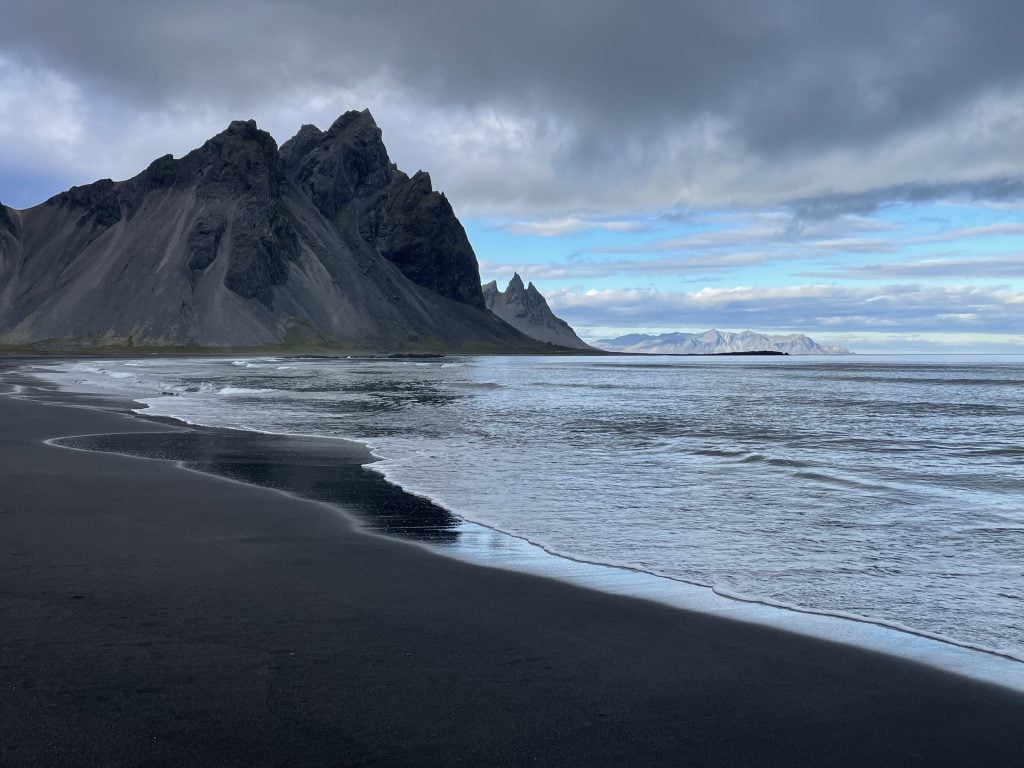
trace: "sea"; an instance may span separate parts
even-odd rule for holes
[[[435,544],[457,555],[496,551],[499,565],[545,571],[533,561],[572,564],[573,578],[602,587],[596,568],[629,576],[605,581],[616,591],[657,597],[658,585],[683,585],[725,605],[756,606],[761,614],[829,617],[931,640],[1019,664],[1024,663],[1024,356],[864,356],[809,357],[518,356],[168,359],[78,360],[37,367],[32,372],[70,389],[132,397],[141,413],[199,425],[273,434],[341,438],[365,443],[379,459],[368,467],[412,494],[429,498],[450,512],[458,524]]]

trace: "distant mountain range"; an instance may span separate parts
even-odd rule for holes
[[[544,298],[535,287],[532,282],[525,286],[520,276],[516,272],[504,292],[499,291],[496,280],[482,286],[484,299],[487,309],[529,337],[545,342],[574,349],[594,349],[581,340],[567,323],[553,314]]]
[[[68,190],[30,209],[16,210],[0,205],[0,346],[57,350],[117,348],[333,348],[371,350],[516,352],[551,351],[549,346],[531,339],[486,309],[475,254],[446,197],[432,189],[429,175],[421,171],[409,176],[392,164],[370,111],[349,111],[325,131],[308,124],[281,147],[253,121],[237,121],[183,158],[161,157],[133,179],[117,182],[108,179]]]
[[[723,332],[712,329],[699,334],[687,333],[667,333],[658,335],[632,334],[609,339],[601,339],[594,342],[594,346],[609,351],[654,354],[712,354],[765,351],[781,352],[793,355],[839,355],[852,354],[848,349],[835,345],[826,346],[817,343],[804,334],[774,335],[759,334],[748,330],[741,333]]]

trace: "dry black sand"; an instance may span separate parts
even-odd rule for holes
[[[567,765],[590,766],[1010,766],[1024,764],[1024,696],[906,662],[834,644],[450,560],[413,545],[358,532],[338,512],[323,504],[179,468],[173,463],[49,446],[43,439],[74,434],[171,430],[142,420],[98,410],[28,402],[0,395],[0,764],[7,766],[342,766]],[[237,435],[236,456],[269,449]]]

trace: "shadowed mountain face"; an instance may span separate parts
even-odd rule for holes
[[[446,197],[432,190],[429,176],[421,171],[410,178],[390,162],[378,128],[368,111],[343,114],[326,132],[307,125],[281,147],[252,121],[238,121],[183,158],[161,157],[135,178],[120,182],[103,180],[64,192],[31,209],[16,211],[0,206],[0,344],[60,347],[98,347],[115,345],[260,347],[280,344],[397,350],[532,351],[541,347],[485,310],[475,255]]]
[[[554,315],[543,296],[537,290],[532,283],[525,287],[520,277],[516,272],[504,292],[498,291],[497,282],[493,281],[483,286],[483,296],[488,309],[503,320],[531,338],[556,345],[576,349],[593,349],[579,338],[567,323]]]

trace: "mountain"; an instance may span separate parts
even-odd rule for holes
[[[597,347],[610,351],[655,354],[715,354],[731,352],[776,351],[796,355],[838,355],[851,354],[848,349],[838,346],[822,346],[803,334],[775,336],[760,334],[748,330],[741,333],[721,332],[713,329],[699,334],[681,333],[667,333],[658,335],[632,334],[610,339],[604,339],[594,342]]]
[[[487,309],[529,337],[544,342],[576,349],[594,349],[581,340],[567,323],[554,315],[544,298],[531,282],[526,288],[517,272],[510,281],[504,292],[499,291],[496,280],[482,286],[483,296]]]
[[[544,348],[486,311],[475,254],[446,197],[432,189],[429,174],[420,171],[410,177],[392,164],[370,111],[349,111],[324,132],[308,124],[281,147],[253,121],[237,121],[183,158],[161,157],[133,179],[117,182],[106,179],[64,192],[23,212],[0,206],[0,345],[57,349],[109,347],[261,347],[463,351],[534,351]]]

